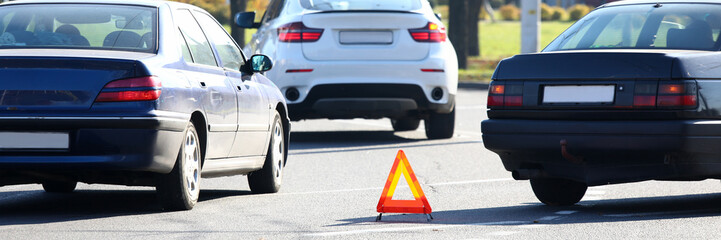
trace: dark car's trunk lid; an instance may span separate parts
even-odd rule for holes
[[[111,81],[135,76],[139,74],[139,64],[136,60],[121,58],[100,58],[88,56],[43,56],[32,54],[27,54],[23,56],[0,56],[0,111],[47,110],[85,110],[91,107],[96,97],[104,86]]]

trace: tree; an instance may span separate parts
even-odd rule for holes
[[[230,17],[231,35],[242,48],[245,44],[245,29],[236,26],[234,17],[236,13],[241,12],[246,12],[248,0],[230,0],[230,9],[231,15]]]
[[[463,69],[467,69],[468,40],[468,14],[469,10],[467,1],[463,0],[454,0],[449,2],[449,30],[448,32],[449,38],[453,44],[457,55],[459,68]]]
[[[468,3],[468,30],[468,56],[480,56],[480,48],[478,23],[480,19],[479,16],[481,12],[481,7],[484,0],[469,0]]]

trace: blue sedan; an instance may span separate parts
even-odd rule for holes
[[[199,177],[215,177],[241,174],[248,175],[250,189],[257,193],[271,193],[279,190],[286,161],[290,126],[284,99],[276,86],[261,74],[272,67],[271,59],[263,55],[246,56],[218,22],[204,10],[187,4],[161,1],[68,1],[14,1],[0,6],[0,185],[40,183],[47,192],[72,192],[78,182],[146,186],[155,186],[162,206],[168,210],[184,210],[193,208],[199,198]]]

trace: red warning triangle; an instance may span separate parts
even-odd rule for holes
[[[377,208],[377,212],[382,213],[407,213],[430,214],[432,210],[411,167],[411,166],[403,151],[399,150],[389,175],[381,196]],[[407,182],[414,196],[415,200],[393,200],[392,198],[401,175],[404,175]]]

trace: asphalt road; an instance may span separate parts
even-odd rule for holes
[[[73,194],[46,194],[39,185],[8,186],[0,188],[0,239],[361,239],[670,239],[691,238],[720,239],[721,232],[717,230],[721,222],[721,185],[718,180],[694,182],[650,182],[592,187],[578,205],[569,207],[550,207],[540,204],[535,198],[527,181],[514,181],[502,166],[497,156],[484,149],[480,136],[480,120],[485,118],[485,91],[465,89],[459,92],[456,136],[448,140],[426,140],[423,130],[393,133],[388,119],[378,120],[306,121],[294,123],[290,155],[281,192],[276,194],[256,195],[250,193],[245,176],[203,179],[200,203],[192,211],[176,212],[160,212],[153,188],[82,184]],[[427,222],[425,216],[416,214],[386,214],[381,222],[375,222],[377,203],[398,149],[404,150],[433,209],[433,221]],[[402,179],[394,198],[409,199],[412,193]]]

